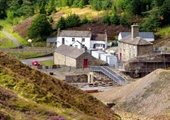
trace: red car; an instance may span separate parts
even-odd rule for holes
[[[38,61],[32,61],[32,65],[35,66],[36,66],[40,65]]]

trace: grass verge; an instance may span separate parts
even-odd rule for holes
[[[40,61],[40,64],[46,66],[52,66],[54,64],[52,60],[46,60],[44,61]]]
[[[44,54],[33,52],[11,52],[7,53],[19,59],[24,59],[34,57],[42,56]]]
[[[170,26],[168,26],[166,27],[161,29],[155,34],[160,34],[162,39],[163,38],[169,37],[170,27]]]

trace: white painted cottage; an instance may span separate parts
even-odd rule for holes
[[[59,29],[57,36],[57,47],[58,47],[63,44],[75,47],[80,49],[84,47],[86,47],[88,49],[94,48],[95,49],[106,49],[107,47],[107,35],[105,31],[105,34],[92,34],[91,31],[85,31],[69,30],[62,30],[60,31]]]

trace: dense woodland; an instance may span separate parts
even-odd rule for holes
[[[21,18],[25,19],[38,13],[49,15],[50,15],[56,12],[59,8],[67,6],[72,7],[77,7],[82,8],[86,6],[87,5],[89,5],[91,9],[98,10],[96,11],[105,10],[105,14],[102,19],[102,22],[108,24],[108,25],[113,24],[118,25],[129,26],[134,22],[138,22],[138,24],[140,20],[140,30],[143,31],[155,31],[159,28],[168,25],[170,22],[170,16],[169,18],[170,12],[170,0],[0,0],[0,19],[6,19],[10,21],[15,19],[17,18]],[[65,25],[67,21],[66,22],[65,20],[63,24],[63,19],[64,18],[60,19],[60,25],[56,25],[56,28],[61,27],[65,28],[73,26]],[[85,24],[88,22],[85,18],[84,21],[80,21],[78,17],[78,22]],[[15,24],[17,24],[17,20],[15,20]],[[48,22],[52,21],[53,20],[48,20]],[[78,25],[80,24],[74,24],[76,25],[74,26]]]

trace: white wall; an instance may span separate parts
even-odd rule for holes
[[[117,67],[117,63],[118,61],[116,56],[112,55],[106,55],[107,57],[107,61],[106,62],[110,65],[108,66],[113,66]]]
[[[90,43],[90,48],[93,48],[94,44],[104,44],[105,46],[105,48],[103,48],[104,49],[108,46],[105,45],[107,45],[105,41],[95,41],[91,40]],[[96,49],[102,49],[102,48],[99,47],[99,48]]]
[[[101,53],[100,59],[106,62],[107,61],[107,57],[105,53],[103,53],[102,55]]]
[[[92,51],[91,55],[96,58],[99,59],[100,59],[100,55],[104,53],[105,52],[99,51]]]
[[[58,48],[61,44],[62,46],[62,38],[65,38],[65,45],[69,45],[69,46],[75,42],[76,41],[78,41],[86,46],[88,50],[90,47],[90,38],[88,37],[57,37],[57,46]],[[82,42],[82,38],[85,38],[85,42]],[[72,38],[75,38],[75,41],[73,42],[72,43]]]
[[[123,39],[122,38],[121,34],[119,32],[118,39],[119,40]]]
[[[82,45],[80,43],[76,42],[75,42],[71,45],[74,47],[80,49],[82,49]]]

